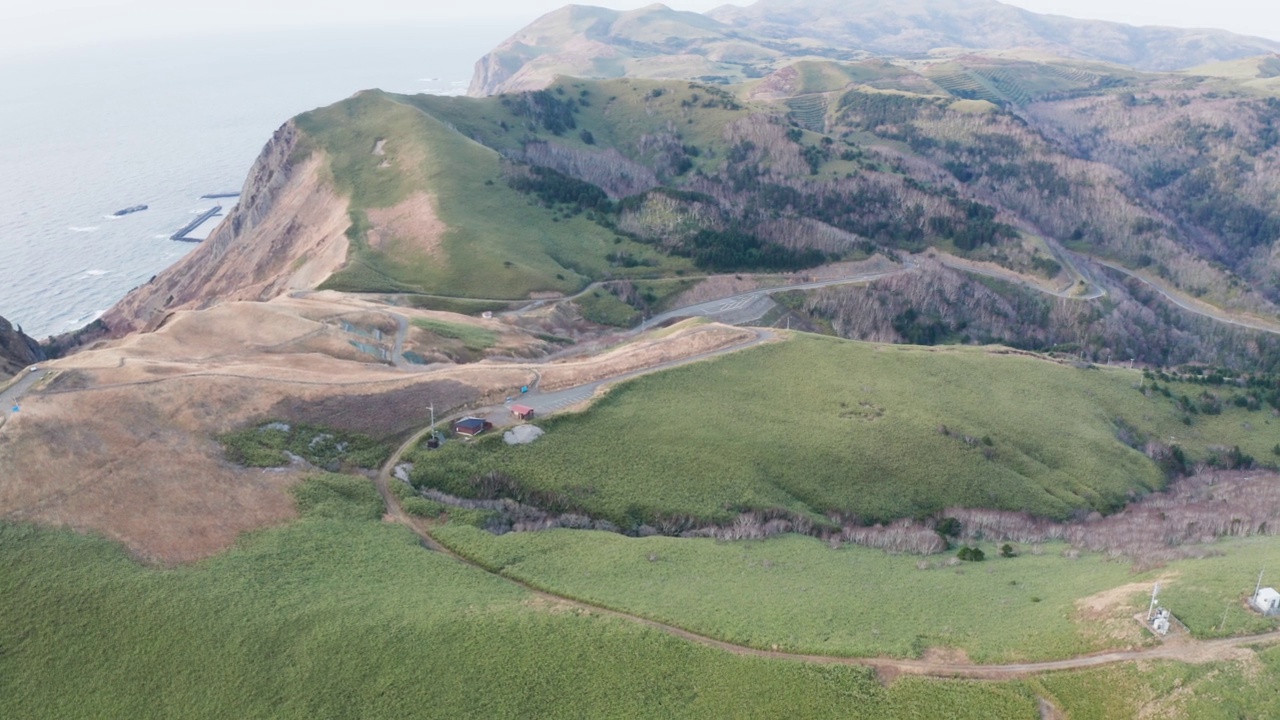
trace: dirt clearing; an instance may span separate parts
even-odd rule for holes
[[[538,389],[543,392],[552,392],[623,374],[656,366],[748,342],[757,336],[752,331],[721,325],[704,325],[656,339],[645,338],[618,348],[598,357],[562,364],[553,364],[542,370]]]

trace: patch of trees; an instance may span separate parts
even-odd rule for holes
[[[932,216],[929,221],[930,230],[936,234],[951,241],[958,249],[968,251],[973,250],[983,245],[995,244],[1002,238],[1015,238],[1019,236],[1015,227],[995,221],[997,209],[976,201],[952,198],[951,203],[961,214],[959,219],[945,216]]]
[[[957,332],[963,330],[963,322],[959,328],[954,328],[934,314],[923,314],[910,307],[892,319],[892,327],[905,343],[919,345],[936,345],[953,338]]]
[[[1220,537],[1275,536],[1280,530],[1280,486],[1272,477],[1248,473],[1214,471],[1179,479],[1163,492],[1152,493],[1126,505],[1124,512],[1105,517],[1095,512],[1071,522],[1053,522],[1024,513],[979,509],[948,508],[944,515],[957,521],[959,539],[1030,544],[1034,555],[1040,543],[1062,540],[1073,545],[1067,557],[1077,556],[1081,550],[1131,558],[1139,571],[1184,557],[1203,557],[1213,552],[1207,548]]]
[[[1237,394],[1255,398],[1252,407],[1280,407],[1280,337],[1233,327],[1181,310],[1144,285],[1115,287],[1106,304],[1092,302],[1062,303],[1028,289],[994,280],[978,278],[924,262],[918,272],[884,279],[865,287],[830,288],[807,293],[800,312],[829,321],[838,336],[858,340],[881,340],[898,336],[894,328],[895,320],[901,325],[909,308],[928,324],[934,318],[952,328],[964,327],[949,341],[1004,344],[1033,351],[1066,353],[1089,361],[1130,360],[1167,367],[1193,363],[1207,364],[1224,377],[1243,384]],[[1159,380],[1159,388],[1168,389],[1167,380]],[[1224,406],[1232,396],[1221,393]]]
[[[606,193],[597,186],[549,168],[540,166],[529,166],[526,173],[516,174],[509,178],[508,183],[513,189],[535,195],[545,206],[568,205],[582,211],[591,210],[608,213],[612,208],[612,204]]]
[[[688,89],[707,94],[707,98],[701,102],[701,107],[708,109],[717,108],[732,111],[737,111],[742,109],[736,98],[730,93],[720,88],[691,82]],[[691,104],[696,103],[702,98],[695,92],[691,99]],[[721,78],[717,77],[717,81],[724,80],[726,81],[717,84],[727,84],[727,78]]]
[[[501,104],[515,115],[528,120],[536,126],[540,126],[558,137],[577,127],[574,116],[579,110],[578,101],[574,98],[561,99],[549,90],[540,90],[501,97]]]
[[[924,98],[886,93],[867,93],[852,91],[845,94],[840,100],[837,108],[841,121],[859,130],[873,131],[884,126],[901,125],[909,122],[919,116],[925,110],[935,106],[934,101]]]
[[[751,233],[736,228],[723,231],[704,229],[697,233],[684,245],[674,250],[675,254],[690,257],[698,268],[715,271],[742,271],[749,270],[772,271],[793,271],[822,264],[828,257],[818,249],[794,250],[775,244],[765,242]]]
[[[1268,245],[1280,236],[1280,217],[1250,203],[1234,192],[1228,180],[1217,177],[1215,173],[1207,168],[1201,168],[1187,176],[1178,188],[1178,196],[1185,204],[1188,216],[1198,225],[1222,237],[1237,255],[1243,255],[1259,245]]]

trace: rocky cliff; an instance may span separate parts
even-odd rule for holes
[[[328,177],[324,152],[314,148],[291,120],[274,134],[251,169],[239,203],[206,241],[187,257],[126,296],[102,318],[113,336],[155,328],[174,310],[201,308],[231,300],[266,300],[290,291],[314,288],[342,264],[347,254],[347,239],[344,234],[349,225],[346,200],[338,195]]]
[[[0,316],[0,380],[7,379],[25,367],[42,360],[44,356],[38,343],[23,333],[4,318]]]

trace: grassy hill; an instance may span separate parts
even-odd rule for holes
[[[1256,661],[1110,667],[1012,682],[947,681],[902,677],[884,687],[870,669],[737,657],[609,616],[569,610],[504,580],[423,549],[408,531],[379,521],[382,505],[368,480],[327,475],[300,486],[296,495],[303,517],[288,526],[253,533],[227,553],[194,566],[166,569],[142,567],[100,537],[0,523],[0,673],[5,679],[0,715],[26,718],[144,718],[663,717],[1037,718],[1039,697],[1076,717],[1131,717],[1181,688],[1189,718],[1267,717],[1275,713],[1280,648],[1259,652]],[[622,603],[662,617],[673,599],[679,620],[741,640],[772,636],[781,627],[802,645],[816,628],[836,633],[818,645],[827,648],[856,628],[839,628],[859,611],[835,582],[863,594],[869,578],[915,574],[930,592],[974,592],[957,609],[980,607],[981,598],[1016,594],[1033,617],[1047,617],[1069,600],[1071,579],[1088,578],[1073,591],[1082,595],[1124,575],[1122,566],[1037,557],[1029,568],[1017,558],[999,566],[995,576],[924,573],[870,551],[832,553],[811,540],[726,545],[661,538],[634,540],[588,532],[493,538],[495,562],[539,581],[572,551],[584,554],[554,582],[562,589],[612,601],[623,584],[635,589]],[[897,614],[915,645],[973,637],[974,628],[925,628]],[[1256,562],[1260,547],[1240,553],[1232,569]],[[688,597],[671,581],[698,575]],[[1011,631],[1011,623],[989,624],[984,616],[980,630]],[[1199,583],[1203,574],[1182,565],[1177,569]],[[1058,618],[1045,629],[1051,635],[1064,625]],[[1027,599],[1044,592],[1042,609]],[[703,608],[724,608],[700,619]]]
[[[837,511],[875,522],[924,515],[952,506],[1024,510],[1059,519],[1080,510],[1115,510],[1131,496],[1164,486],[1164,475],[1154,462],[1119,438],[1141,448],[1145,438],[1165,442],[1172,436],[1190,459],[1206,457],[1211,445],[1236,446],[1265,462],[1280,439],[1280,423],[1222,400],[1222,414],[1199,417],[1189,426],[1174,400],[1141,394],[1142,374],[1122,369],[1080,369],[1019,354],[956,347],[937,349],[855,343],[800,335],[793,340],[634,380],[613,390],[587,412],[542,422],[549,434],[533,445],[511,448],[495,440],[419,454],[415,481],[468,496],[478,491],[468,479],[492,470],[511,476],[519,487],[552,495],[559,503],[628,528],[660,518],[688,516],[703,521],[730,522],[741,510],[779,508],[810,517]]]
[[[508,582],[422,549],[407,531],[380,522],[381,502],[364,479],[328,477],[302,485],[297,496],[305,517],[290,526],[248,536],[235,550],[199,565],[168,570],[140,567],[103,539],[25,526],[0,524],[0,673],[5,679],[0,714],[14,718],[183,717],[197,718],[610,717],[774,717],[780,716],[1034,718],[1036,701],[1026,685],[906,680],[884,689],[868,669],[824,667],[735,657],[609,617],[565,611]]]
[[[611,271],[608,255],[620,253],[651,260],[659,269],[682,266],[580,217],[561,217],[554,211],[535,206],[503,181],[498,152],[463,137],[437,119],[382,93],[369,91],[338,104],[300,116],[297,124],[313,143],[330,155],[334,185],[351,199],[352,228],[347,232],[353,244],[346,267],[330,278],[323,287],[351,291],[416,291],[467,297],[516,299],[538,290],[573,291]],[[370,247],[368,211],[396,207],[417,193],[427,193],[443,227],[436,248],[424,249],[412,242],[416,237],[395,237],[381,248]],[[383,140],[383,154],[374,153]]]

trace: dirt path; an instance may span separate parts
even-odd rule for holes
[[[1280,632],[1275,631],[1259,635],[1165,645],[1140,650],[1107,652],[1052,661],[995,665],[878,657],[843,657],[764,650],[727,642],[665,623],[557,594],[489,569],[450,549],[435,539],[426,524],[408,515],[390,489],[393,471],[403,454],[429,433],[429,428],[416,434],[395,451],[379,473],[375,484],[386,505],[386,519],[405,525],[416,534],[427,547],[459,562],[519,586],[541,598],[562,606],[568,605],[590,614],[612,617],[645,626],[688,641],[741,656],[796,661],[816,664],[872,667],[893,674],[907,674],[936,677],[999,680],[1022,678],[1048,672],[1090,668],[1125,662],[1167,660],[1197,664],[1234,657],[1229,651],[1247,646],[1280,642]]]
[[[1131,651],[1106,652],[1052,661],[991,665],[930,659],[903,659],[880,657],[846,657],[805,654],[765,650],[730,643],[665,623],[557,594],[487,568],[445,546],[434,538],[427,524],[407,514],[391,489],[392,475],[401,458],[431,431],[426,427],[403,443],[388,459],[375,480],[375,485],[385,504],[385,518],[408,527],[427,547],[459,562],[517,585],[539,597],[562,606],[569,605],[587,613],[611,617],[642,625],[691,642],[743,656],[821,664],[872,667],[889,675],[906,674],[938,677],[998,680],[1021,678],[1047,672],[1088,668],[1133,661],[1170,660],[1191,663],[1202,663],[1235,657],[1230,651],[1250,645],[1280,642],[1280,631],[1251,636],[1204,641],[1189,640],[1185,642]],[[753,340],[728,348],[666,364],[662,367],[680,365],[752,346],[769,339],[763,331]],[[593,388],[628,377],[630,373],[592,383]]]

